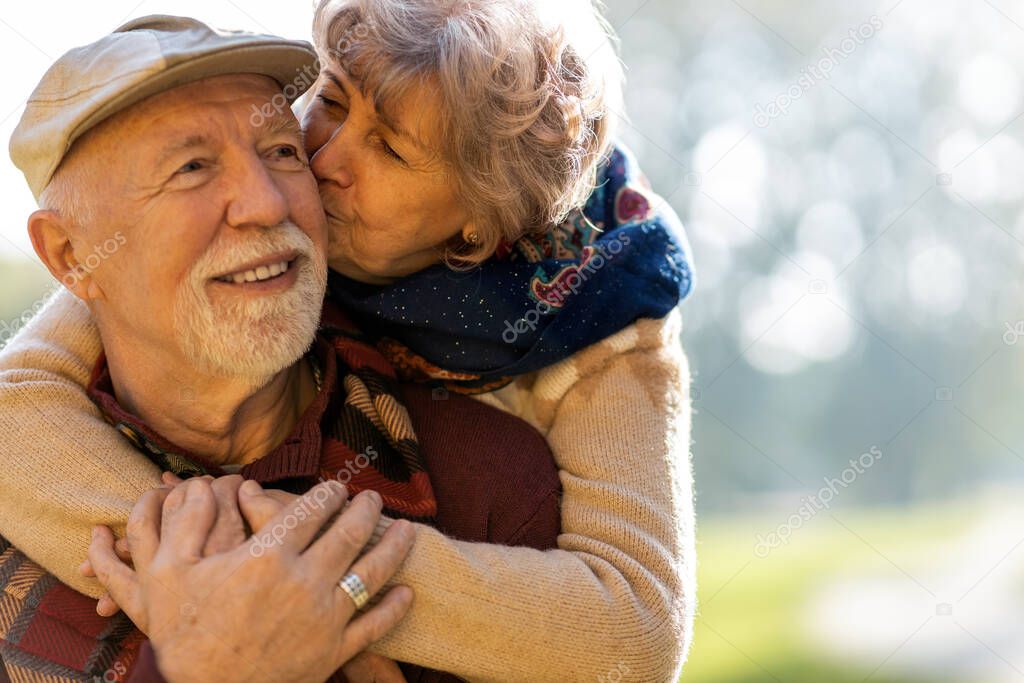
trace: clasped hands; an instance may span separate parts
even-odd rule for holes
[[[337,583],[350,571],[359,576],[371,596],[379,592],[404,561],[415,540],[415,526],[404,520],[393,521],[376,545],[362,554],[381,517],[382,501],[377,492],[363,491],[346,506],[347,490],[338,482],[323,482],[302,496],[263,488],[236,475],[218,478],[205,477],[183,481],[165,472],[164,487],[146,492],[132,508],[124,539],[117,540],[107,527],[96,527],[82,574],[96,577],[107,591],[96,606],[100,615],[111,616],[121,609],[150,639],[162,674],[169,681],[324,681],[341,667],[351,683],[405,681],[396,664],[365,649],[397,625],[412,605],[412,589],[396,585],[361,613]]]

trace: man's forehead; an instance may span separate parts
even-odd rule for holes
[[[148,128],[179,125],[186,126],[209,119],[218,110],[232,114],[250,113],[253,106],[261,107],[281,95],[281,86],[269,77],[252,74],[235,74],[227,76],[216,76],[176,87],[150,97],[114,117],[122,119],[116,127],[131,126]]]
[[[141,137],[161,147],[188,139],[199,138],[211,141],[238,134],[242,139],[265,137],[278,134],[288,134],[302,138],[302,128],[290,108],[284,107],[267,115],[264,109],[256,118],[253,107],[263,100],[251,100],[239,99],[230,101],[193,103],[171,109],[142,118],[140,129]]]
[[[211,101],[228,100],[248,97],[259,98],[271,98],[281,93],[282,89],[279,83],[270,77],[258,74],[240,73],[214,76],[177,86],[143,100],[136,106],[156,105],[166,102]]]
[[[224,136],[224,122],[231,121],[234,129],[250,133],[255,138],[289,131],[301,138],[301,128],[289,106],[267,110],[267,104],[282,92],[279,84],[269,77],[252,74],[237,74],[209,78],[172,89],[146,99],[106,120],[82,136],[75,144],[71,154],[78,156],[87,150],[86,155],[106,158],[119,152],[119,157],[143,164],[142,168],[151,168],[179,150],[213,141]],[[253,121],[253,111],[262,111],[257,127]],[[230,113],[230,117],[218,116],[217,111]]]
[[[219,137],[226,132],[238,132],[258,137],[281,133],[302,135],[301,125],[289,108],[268,117],[261,117],[257,124],[252,121],[251,108],[243,107],[221,109],[227,116],[220,117],[212,116],[210,112],[195,109],[178,116],[151,119],[148,123],[153,132],[147,138],[163,140],[176,139],[196,135],[212,138]]]

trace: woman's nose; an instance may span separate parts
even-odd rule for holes
[[[332,181],[344,188],[351,186],[355,180],[350,159],[349,149],[351,148],[345,125],[339,125],[332,133],[329,139],[314,154],[310,162],[311,168],[317,179],[322,181],[327,180]]]

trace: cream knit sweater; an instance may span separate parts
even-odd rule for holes
[[[550,368],[479,399],[527,420],[546,436],[556,459],[564,492],[558,549],[547,551],[450,540],[430,526],[418,525],[414,549],[392,582],[411,586],[416,595],[412,611],[398,627],[371,649],[383,655],[456,674],[471,681],[672,681],[677,678],[690,643],[695,606],[695,554],[689,438],[688,368],[679,343],[679,312],[660,320],[644,320]],[[101,346],[86,306],[62,289],[0,355],[0,533],[36,562],[79,591],[97,597],[99,585],[78,575],[77,568],[86,555],[92,525],[105,524],[121,531],[135,499],[159,482],[159,471],[107,424],[83,390]],[[383,520],[376,539],[390,521]]]

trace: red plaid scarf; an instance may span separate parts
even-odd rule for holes
[[[436,500],[422,461],[408,412],[398,399],[396,375],[387,360],[361,336],[344,315],[327,304],[313,354],[321,391],[301,418],[291,437],[270,455],[241,469],[243,477],[302,493],[322,479],[340,479],[353,495],[364,489],[377,490],[384,499],[386,514],[431,523],[436,515]],[[0,537],[0,683],[5,665],[10,681],[126,681],[145,638],[123,614],[105,619],[95,614],[96,601],[69,588]],[[123,410],[116,400],[104,357],[99,358],[88,390],[109,421],[161,468],[185,476],[200,474],[223,475],[225,471],[202,457],[184,451],[148,428],[140,419]]]
[[[320,390],[312,405],[308,408],[285,443],[269,455],[240,469],[241,476],[295,492],[303,492],[319,481],[336,479],[345,484],[352,496],[365,489],[375,490],[383,496],[386,514],[429,523],[436,514],[436,502],[429,478],[423,467],[416,437],[408,413],[398,397],[396,373],[388,361],[335,307],[326,302],[318,336],[308,360],[313,363]],[[184,477],[205,475],[222,476],[228,472],[202,456],[187,452],[148,428],[140,419],[124,410],[117,401],[105,360],[101,357],[95,368],[89,391],[109,422],[162,469]]]
[[[0,658],[12,683],[23,681],[125,681],[145,638],[123,614],[110,618],[99,617],[95,611],[96,601],[71,590],[0,537],[0,582],[3,588],[0,598]]]

